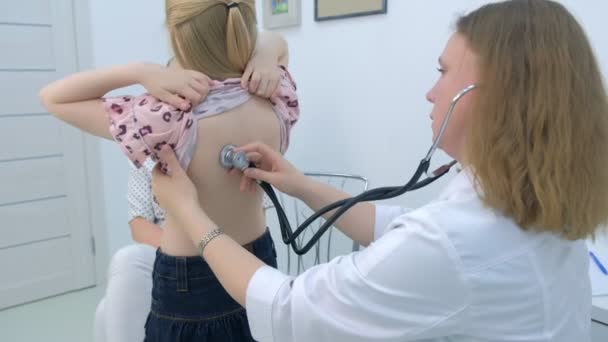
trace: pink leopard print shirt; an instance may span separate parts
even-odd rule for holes
[[[191,160],[196,143],[197,130],[194,123],[200,119],[224,113],[233,109],[248,101],[252,95],[246,90],[241,88],[240,79],[229,79],[223,82],[215,81],[205,101],[189,111],[183,111],[163,102],[148,94],[137,96],[124,96],[104,98],[104,106],[109,116],[110,122],[110,133],[119,144],[123,152],[137,168],[141,167],[148,158],[161,162],[161,167],[166,171],[166,164],[159,158],[158,153],[165,144],[171,146],[176,153],[182,167],[186,169]],[[281,78],[278,90],[270,99],[273,109],[279,120],[281,129],[281,152],[285,152],[288,148],[291,128],[297,123],[300,112],[296,85],[286,68],[281,67]]]

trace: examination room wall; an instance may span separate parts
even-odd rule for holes
[[[302,0],[302,22],[300,26],[281,30],[290,44],[290,68],[298,83],[302,109],[301,120],[295,129],[288,157],[302,170],[353,173],[368,177],[373,187],[404,183],[429,149],[431,138],[429,113],[432,106],[425,101],[425,94],[438,77],[436,61],[459,13],[463,13],[485,2],[468,0],[450,1],[433,0],[421,1],[389,0],[388,14],[318,23],[314,21],[314,0]],[[164,0],[91,0],[90,10],[94,67],[144,60],[165,64],[170,55],[163,23]],[[116,144],[101,142],[100,147],[108,247],[110,254],[131,241],[127,221],[126,185],[129,167]],[[596,50],[604,75],[608,75],[608,40],[605,15],[608,11],[608,2],[592,0],[561,0],[582,22]],[[447,181],[442,179],[438,184],[391,201],[406,206],[417,206],[434,197]],[[136,92],[142,88],[134,87],[125,92]],[[445,154],[436,160],[447,161]]]

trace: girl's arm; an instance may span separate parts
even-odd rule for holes
[[[278,87],[280,80],[280,72],[276,65],[288,67],[289,59],[289,54],[287,41],[278,33],[266,31],[259,33],[255,49],[249,64],[246,69],[241,79],[242,87],[247,89],[253,94],[266,98],[270,98],[274,93]]]
[[[148,89],[157,89],[156,80],[171,72],[174,76],[176,71],[168,69],[162,66],[148,63],[134,63],[109,68],[78,73],[52,83],[43,88],[40,93],[41,100],[46,109],[55,116],[73,126],[100,137],[112,139],[109,130],[109,120],[103,105],[102,96],[113,90],[136,84],[141,84]],[[207,94],[209,86],[209,79],[201,73],[184,70],[182,76],[190,79],[179,93],[183,95],[193,103],[198,103]],[[188,109],[191,103],[178,97],[176,105],[184,110]]]
[[[159,226],[148,221],[144,218],[140,217],[137,217],[129,222],[132,238],[136,242],[149,245],[155,248],[160,247],[162,235],[162,230]]]

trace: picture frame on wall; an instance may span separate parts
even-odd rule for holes
[[[348,18],[372,15],[381,14],[386,14],[387,10],[388,0],[315,0],[315,21],[323,21]]]
[[[263,20],[263,27],[266,29],[274,29],[286,27],[297,26],[301,24],[301,0],[263,0],[263,7],[262,12]]]

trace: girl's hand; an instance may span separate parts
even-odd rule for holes
[[[249,92],[258,96],[265,98],[270,98],[275,92],[279,85],[281,75],[279,66],[277,64],[277,58],[271,53],[259,52],[255,52],[249,63],[242,77],[241,82],[242,87],[249,90]]]
[[[139,82],[153,96],[168,104],[185,111],[188,110],[202,102],[208,94],[213,82],[210,78],[200,72],[175,68],[171,68],[151,63],[147,63],[141,65],[137,73]]]

